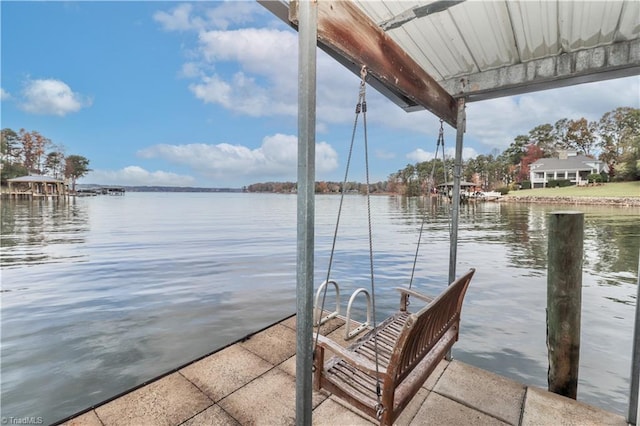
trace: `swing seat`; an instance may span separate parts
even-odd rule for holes
[[[314,360],[314,386],[316,390],[325,389],[370,416],[379,420],[382,425],[391,425],[398,417],[439,363],[458,339],[461,308],[465,294],[475,269],[470,269],[467,273],[452,283],[435,299],[411,290],[399,289],[401,296],[400,310],[346,349],[325,336],[319,335]],[[409,296],[427,303],[416,312],[412,314],[407,310]],[[325,349],[336,355],[325,362]],[[377,396],[377,382],[381,387],[380,407]]]

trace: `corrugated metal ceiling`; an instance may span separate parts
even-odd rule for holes
[[[640,1],[468,1],[454,5],[443,11],[408,21],[398,28],[387,30],[387,34],[410,54],[416,62],[438,81],[571,52],[607,45],[617,42],[639,39],[640,33]],[[423,1],[360,1],[356,4],[375,22],[381,24],[409,10],[435,2]]]
[[[571,1],[567,0],[496,0],[492,1],[472,0],[405,1],[389,0],[355,0],[351,2],[362,14],[362,20],[369,20],[373,26],[391,39],[423,70],[453,97],[464,97],[469,101],[487,99],[576,84],[640,74],[640,0]],[[394,85],[392,81],[380,81],[375,87],[407,111],[428,107]],[[344,54],[344,49],[321,44],[322,48],[354,72],[358,73],[362,64]],[[295,27],[287,17],[290,1],[257,0],[286,22]],[[337,0],[319,0],[319,7],[347,10]],[[354,45],[351,53],[366,50],[375,53],[375,49]],[[362,22],[362,30],[368,31],[368,24]],[[357,23],[349,31],[358,32]]]

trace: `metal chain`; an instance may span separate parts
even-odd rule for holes
[[[364,142],[365,158],[366,189],[369,243],[370,270],[371,280],[373,330],[377,327],[376,320],[375,285],[373,263],[373,245],[370,194],[370,184],[368,154],[368,139],[366,115],[367,110],[366,99],[366,86],[367,68],[363,66],[360,73],[361,79],[359,90],[358,102],[356,106],[355,116],[349,152],[343,184],[334,234],[327,273],[326,280],[329,282],[336,243],[348,175],[353,149],[359,113],[362,113],[363,117]],[[378,349],[377,336],[374,334],[374,343],[376,375],[377,410],[380,416],[384,410],[381,400],[381,385],[379,369]],[[321,312],[324,312],[324,308],[327,291],[327,286],[325,286],[321,306]],[[318,341],[319,330],[317,331],[314,346],[314,356]]]
[[[369,243],[370,271],[371,287],[373,329],[377,330],[376,315],[376,307],[374,270],[373,257],[373,242],[370,193],[369,159],[368,150],[367,114],[366,95],[366,81],[367,71],[364,65],[361,70],[361,90],[362,106],[365,156],[366,190],[367,208]],[[381,383],[379,369],[379,361],[377,333],[374,333],[374,348],[375,358],[377,406],[380,413],[384,412],[384,407],[381,401]]]
[[[441,118],[440,122],[440,126],[436,149],[428,186],[428,194],[431,195],[432,185],[434,181],[436,161],[438,157],[438,152],[441,145],[442,147],[442,157],[445,180],[446,184],[446,170],[444,144],[444,134],[443,121]],[[423,215],[418,238],[411,274],[409,285],[409,289],[411,289],[414,278],[418,257],[421,241],[426,220],[426,211]],[[409,303],[407,298],[407,300],[407,306]]]
[[[341,192],[337,217],[333,237],[325,282],[329,282],[331,275],[331,270],[335,252],[337,238],[343,205],[345,190],[348,179],[349,171],[353,150],[359,114],[361,113],[365,91],[365,80],[363,78],[360,84],[358,100],[355,110],[355,116],[353,125],[350,145]],[[323,313],[328,289],[325,285],[320,310],[321,314]],[[315,354],[315,348],[317,348],[319,329],[314,342],[314,349],[313,353]]]

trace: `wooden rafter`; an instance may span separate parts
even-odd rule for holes
[[[323,0],[317,2],[318,12],[318,42],[326,49],[332,50],[340,56],[357,65],[365,65],[369,76],[372,76],[384,85],[427,109],[452,126],[456,128],[457,112],[457,101],[427,73],[394,41],[351,2]],[[297,1],[291,1],[289,12],[289,19],[296,28],[298,23],[297,10]]]

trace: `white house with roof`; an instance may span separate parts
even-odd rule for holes
[[[568,180],[577,185],[585,184],[588,180],[587,177],[591,174],[608,173],[610,168],[602,161],[583,155],[579,154],[575,151],[561,151],[558,158],[542,158],[538,160],[530,165],[530,179],[532,188],[545,188],[550,180]]]

